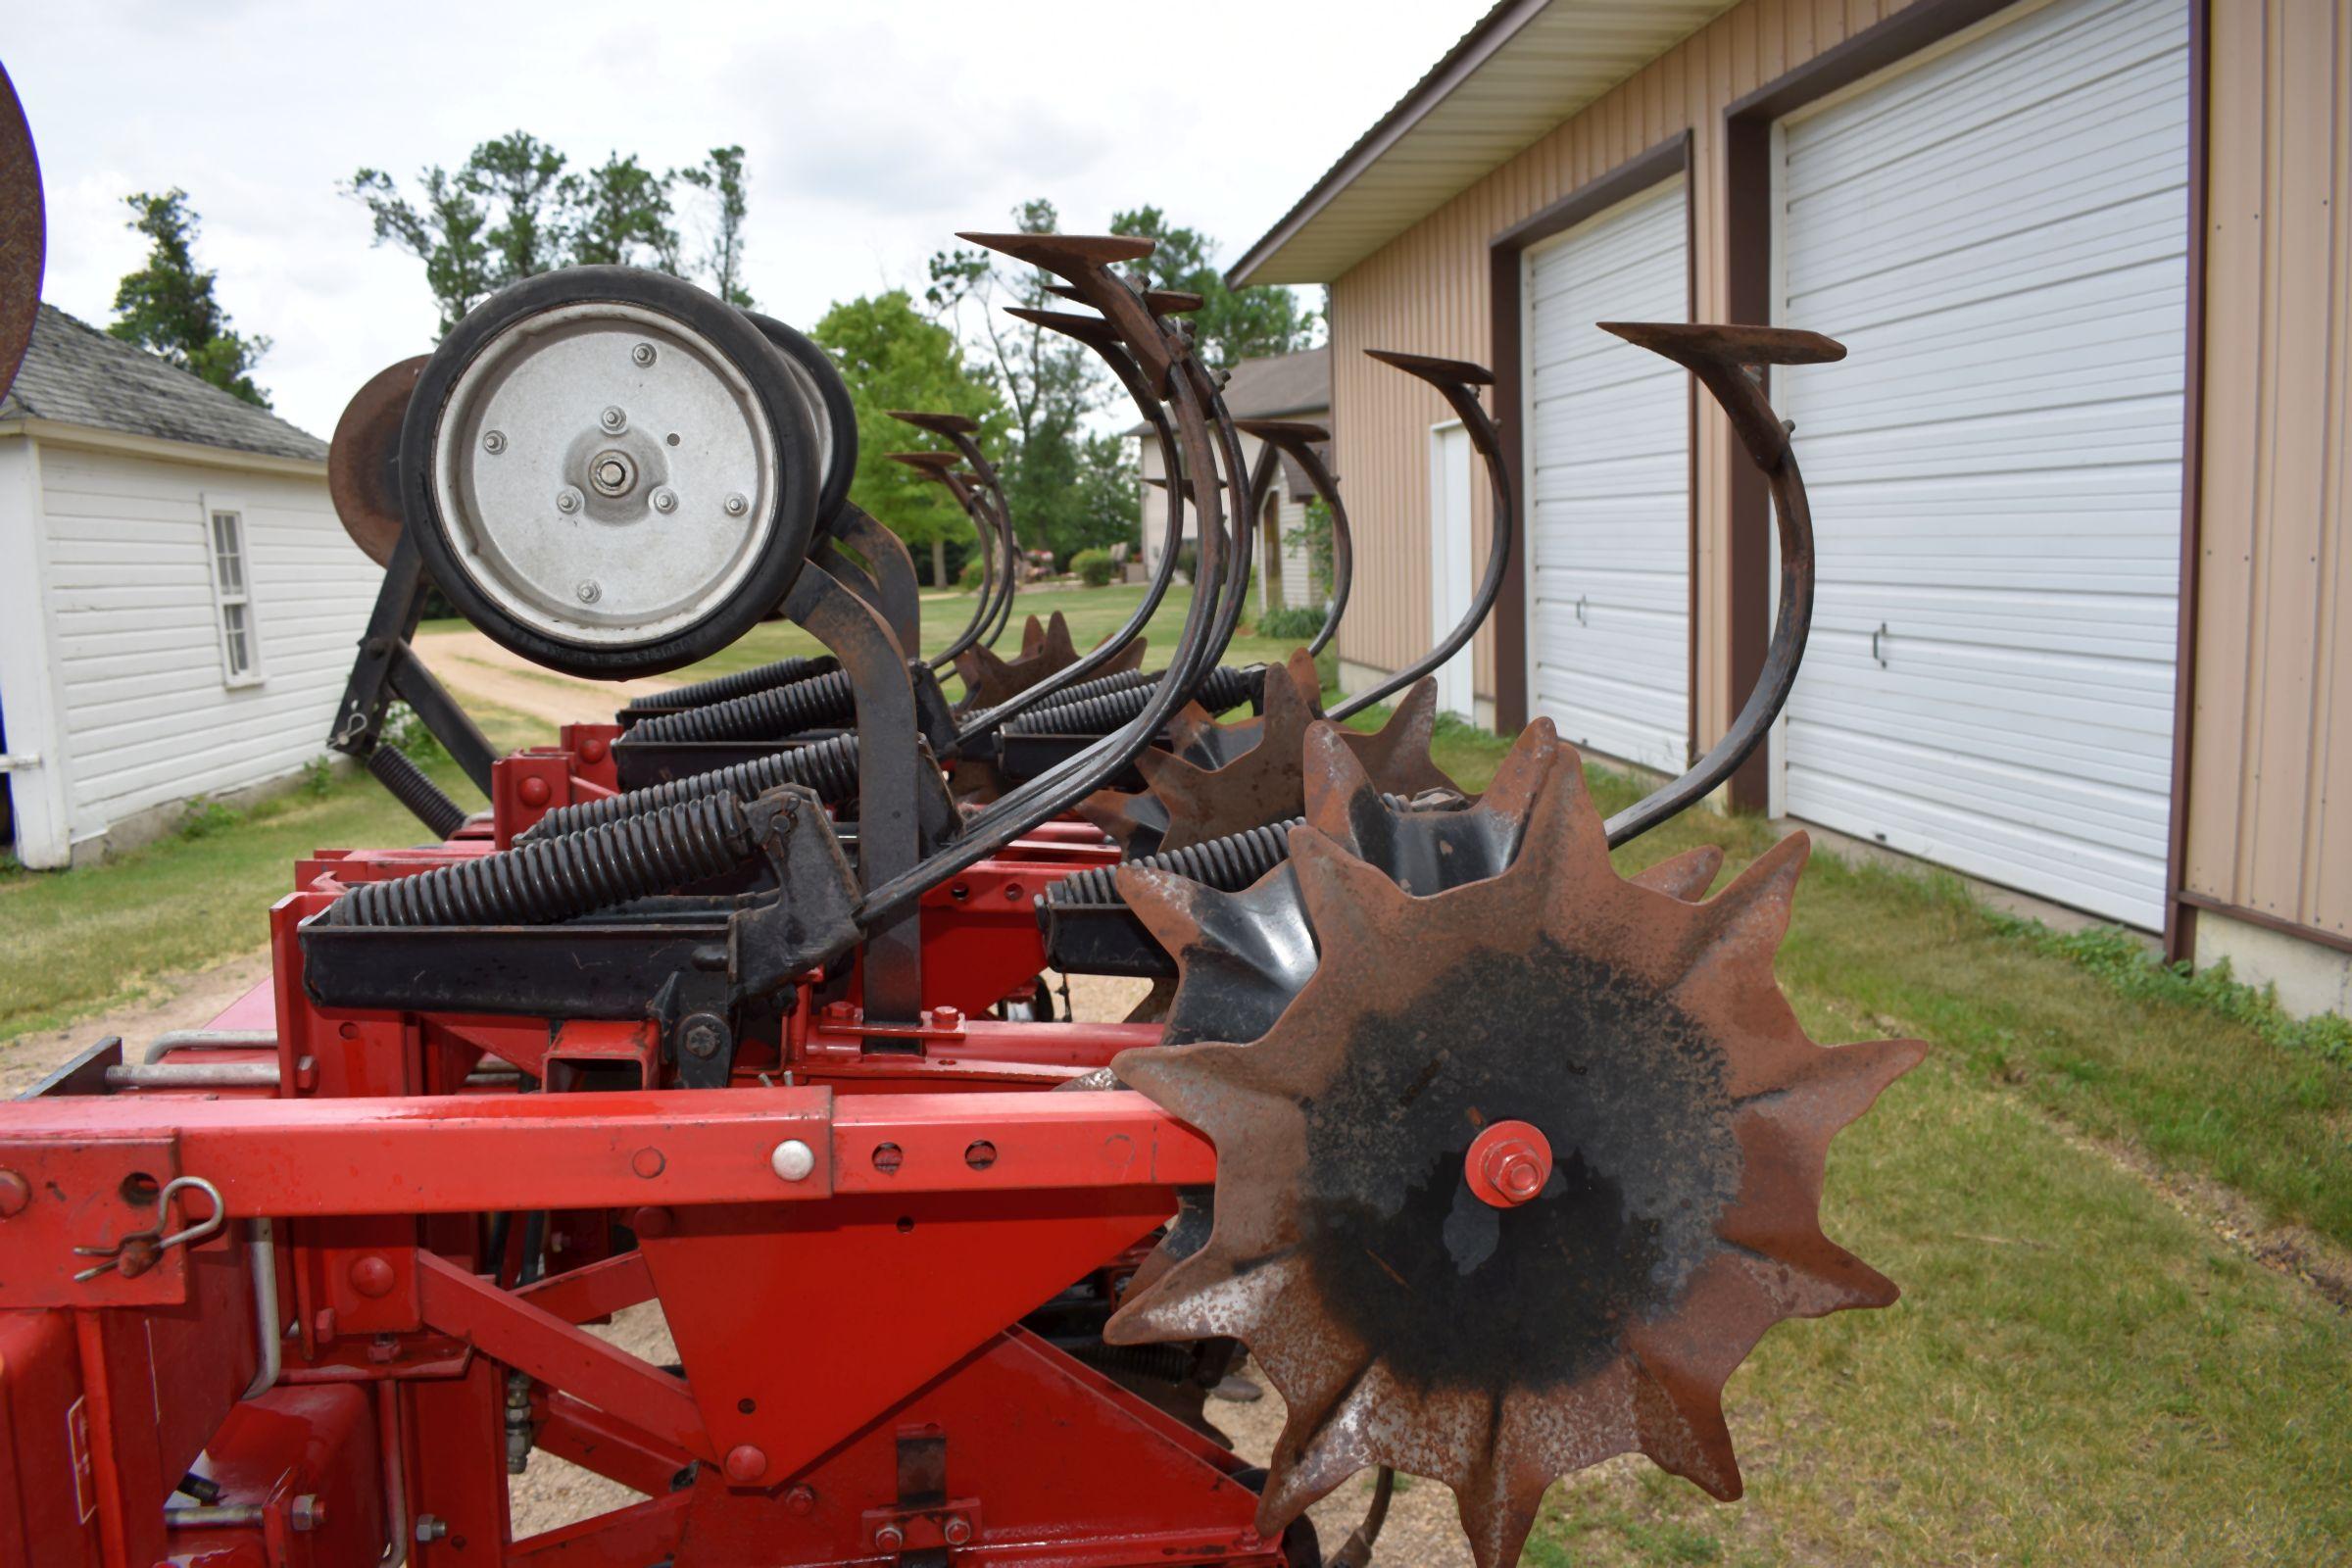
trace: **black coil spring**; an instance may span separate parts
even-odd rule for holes
[[[437,838],[446,840],[463,826],[467,813],[393,745],[379,742],[365,760],[367,768],[398,802],[411,810]]]
[[[678,710],[727,701],[774,687],[786,685],[838,668],[837,662],[829,657],[797,657],[682,685],[633,702],[618,710],[617,718],[624,725]]]
[[[787,751],[613,796],[579,803],[551,810],[517,840],[532,843],[573,835],[694,801],[722,796],[748,802],[777,786],[794,783],[813,790],[824,804],[839,804],[857,795],[858,784],[858,736],[848,733]]]
[[[1015,716],[1004,725],[1007,733],[1031,735],[1106,735],[1143,712],[1161,674],[1131,672],[1076,685],[1062,699]],[[1221,713],[1258,697],[1263,690],[1264,666],[1236,667],[1220,666],[1208,672],[1192,697],[1211,713]],[[1128,681],[1126,686],[1110,687],[1112,681]]]
[[[848,672],[836,669],[790,683],[642,719],[629,729],[624,740],[673,742],[743,740],[780,740],[813,728],[842,725],[855,717],[855,694]]]
[[[1288,831],[1303,823],[1304,817],[1293,818],[1179,849],[1143,857],[1124,864],[1165,870],[1221,891],[1233,892],[1246,888],[1288,858]],[[1115,881],[1116,866],[1097,866],[1074,872],[1048,886],[1043,897],[1053,906],[1124,906]]]
[[[754,851],[751,829],[741,804],[731,796],[721,795],[612,822],[589,831],[516,848],[411,876],[360,885],[335,903],[328,915],[329,922],[353,927],[549,924],[715,875],[742,863]]]

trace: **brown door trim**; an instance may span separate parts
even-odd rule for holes
[[[2209,910],[2251,925],[2341,952],[2352,953],[2352,934],[2331,931],[2262,911],[2183,888],[2176,894],[2177,902],[2191,915],[2200,910]],[[2184,958],[2193,958],[2193,952],[2180,956]],[[2188,929],[2193,938],[2194,926],[2192,922]]]
[[[2211,49],[2210,0],[2189,0],[2189,118],[2183,445],[2182,450],[2182,514],[2177,613],[2176,684],[2166,878],[2173,895],[2166,902],[2164,948],[2168,961],[2193,960],[2198,903],[2185,891],[2201,550],[2201,490],[2205,402],[2206,263],[2209,231],[2209,139]]]
[[[1689,175],[1692,138],[1688,128],[1652,146],[1496,235],[1490,242],[1490,288],[1494,409],[1515,502],[1512,548],[1494,611],[1496,725],[1503,734],[1515,733],[1529,721],[1531,703],[1528,678],[1529,477],[1520,392],[1525,368],[1521,337],[1523,254],[1527,250],[1677,174]],[[1690,572],[1693,597],[1689,639],[1695,672],[1697,565],[1695,442],[1691,444],[1688,487],[1691,509]],[[1687,285],[1686,317],[1695,310],[1694,253],[1690,236],[1690,200],[1686,186],[1687,256],[1693,258]],[[1691,682],[1693,723],[1696,686]]]

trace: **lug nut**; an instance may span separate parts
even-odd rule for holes
[[[446,1520],[432,1514],[418,1514],[415,1527],[415,1538],[417,1543],[427,1544],[439,1542],[447,1537],[449,1528]]]
[[[482,439],[482,447],[489,454],[498,455],[506,449],[507,439],[502,432],[494,429],[485,433]]]
[[[655,361],[657,356],[656,348],[650,343],[641,342],[632,349],[632,358],[635,364],[641,367],[651,366]]]
[[[575,589],[576,597],[584,604],[595,604],[601,597],[601,585],[592,579],[583,579]]]
[[[730,515],[737,516],[743,515],[748,512],[749,504],[747,498],[740,494],[729,494],[723,504],[725,512]]]
[[[601,416],[601,426],[609,432],[617,432],[625,428],[627,421],[624,412],[615,406],[606,408]]]
[[[581,505],[581,498],[576,490],[566,487],[557,497],[556,505],[559,512],[567,514],[576,513]]]
[[[315,1494],[305,1494],[295,1497],[290,1504],[288,1519],[290,1529],[296,1533],[311,1533],[325,1523],[326,1510],[323,1501]]]
[[[675,494],[665,487],[655,489],[652,499],[653,508],[658,512],[665,514],[675,511],[678,503]]]

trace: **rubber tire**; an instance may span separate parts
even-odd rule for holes
[[[845,379],[829,354],[799,330],[774,318],[753,312],[745,313],[772,343],[804,370],[820,397],[831,449],[823,454],[824,473],[817,500],[817,526],[822,531],[833,532],[854,481],[859,450],[855,405]]]
[[[814,432],[782,353],[745,314],[682,279],[638,268],[600,266],[565,269],[523,280],[496,293],[466,316],[432,354],[419,377],[403,425],[399,447],[401,501],[408,534],[416,541],[428,575],[469,622],[511,651],[538,664],[584,678],[617,680],[659,673],[698,662],[734,643],[766,615],[793,588],[815,534],[819,478]],[[612,301],[666,315],[702,336],[741,369],[775,436],[779,473],[775,534],[764,554],[728,598],[699,622],[665,637],[623,648],[555,638],[519,622],[473,585],[461,565],[432,491],[433,440],[443,407],[463,370],[499,333],[532,315],[588,301]]]

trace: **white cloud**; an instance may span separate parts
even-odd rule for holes
[[[1480,0],[1093,6],[1069,4],[630,4],[602,0],[525,8],[430,0],[383,9],[257,0],[193,6],[172,0],[99,6],[27,6],[0,54],[25,105],[42,161],[51,223],[45,298],[93,323],[107,319],[116,283],[142,253],[120,199],[134,190],[184,186],[205,222],[201,250],[239,327],[275,340],[259,375],[284,416],[323,436],[351,393],[376,368],[427,346],[435,318],[417,263],[370,246],[366,213],[335,188],[363,164],[409,177],[426,164],[457,164],[477,141],[522,126],[587,163],[618,149],[661,169],[697,162],[711,145],[744,144],[752,182],[747,281],[765,310],[806,325],[836,299],[922,280],[924,261],[959,228],[1001,227],[1015,201],[1050,196],[1072,230],[1100,227],[1114,209],[1151,202],[1220,238],[1229,257],[1262,233],[1486,9]]]

